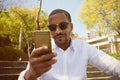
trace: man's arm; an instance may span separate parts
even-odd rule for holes
[[[113,74],[111,75],[116,75],[120,76],[120,61],[114,58],[100,50],[99,50],[93,46],[89,45],[87,45],[87,52],[89,56],[88,55],[89,59],[89,63],[93,65],[99,69],[105,72],[106,73]]]
[[[29,65],[27,69],[28,70],[23,71],[19,77],[20,80],[24,79],[22,80],[35,80],[43,74],[51,69],[51,67],[55,62],[56,64],[56,59],[53,58],[57,55],[54,53],[47,53],[48,51],[46,50],[49,50],[45,47],[42,47],[38,48],[32,51],[32,52],[29,58]],[[20,78],[23,78],[21,79]]]

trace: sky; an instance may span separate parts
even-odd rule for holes
[[[71,0],[42,0],[42,9],[46,11],[48,14],[53,10],[58,8],[66,10],[71,14],[72,22],[74,27],[73,30],[74,33],[79,34],[79,36],[84,37],[88,36],[86,34],[86,29],[84,24],[79,20],[78,19],[77,17],[78,11],[79,10],[83,0],[73,0],[75,1]],[[39,5],[39,4],[38,0],[24,0],[24,3],[21,3],[26,7],[28,7],[32,8],[40,6]]]

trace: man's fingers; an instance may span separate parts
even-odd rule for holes
[[[42,55],[40,58],[40,60],[45,61],[47,61],[53,58],[54,57],[58,56],[57,55],[56,53],[49,53],[51,54]]]
[[[48,52],[48,48],[45,46],[41,47],[38,48],[33,50],[31,54],[31,57],[38,57]]]
[[[53,66],[48,66],[50,67],[41,68],[41,70],[39,71],[45,72],[49,71],[52,67]]]
[[[48,54],[44,55],[43,55],[39,57],[35,57],[31,59],[30,60],[30,61],[32,65],[37,64],[39,64],[50,60],[54,58],[57,54],[53,53]]]
[[[39,66],[43,67],[43,68],[51,66],[57,62],[57,60],[56,59],[52,59],[50,60],[40,64]]]

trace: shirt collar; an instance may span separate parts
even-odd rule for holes
[[[52,37],[51,43],[52,41],[52,49],[59,48],[55,43],[54,39]],[[67,48],[71,48],[69,49],[74,50],[73,41],[74,40],[70,39],[70,46]]]

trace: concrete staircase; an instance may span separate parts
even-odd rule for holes
[[[106,80],[110,78],[112,76],[107,74],[106,74],[103,72],[99,70],[95,67],[90,65],[88,65],[87,70],[87,78],[88,76],[87,80]]]
[[[26,65],[27,65],[27,61],[0,61],[0,80],[17,80],[20,72],[25,69]]]
[[[26,65],[27,65],[27,61],[0,61],[0,80],[17,80],[20,72],[25,69]],[[96,68],[90,65],[88,65],[87,72],[88,80],[105,80],[111,77],[111,76],[106,74],[101,71],[100,71]]]

